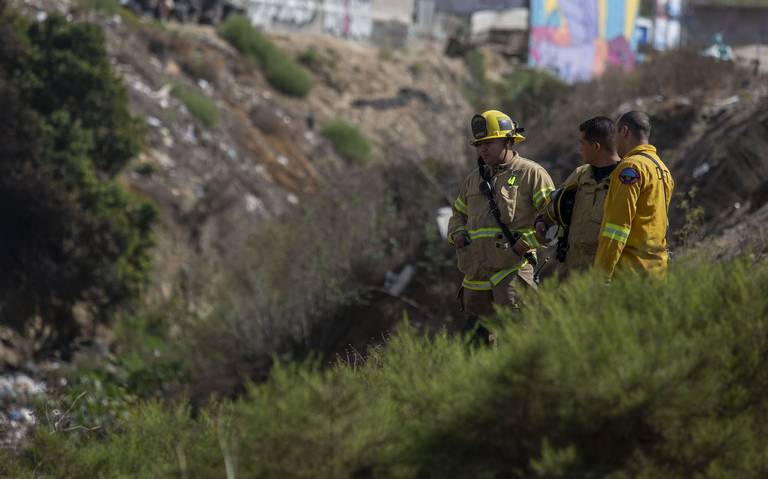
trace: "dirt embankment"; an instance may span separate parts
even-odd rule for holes
[[[374,148],[371,161],[418,165],[436,159],[463,162],[468,152],[463,122],[472,112],[461,92],[466,73],[460,60],[445,59],[428,45],[407,51],[392,51],[326,37],[276,36],[272,38],[289,56],[310,55],[315,85],[307,99],[295,99],[279,94],[267,84],[255,62],[239,55],[209,27],[173,24],[161,26],[153,22],[132,23],[85,13],[86,18],[103,26],[115,69],[128,87],[133,111],[148,122],[149,135],[145,151],[124,179],[130,187],[151,197],[160,205],[161,219],[158,231],[156,289],[164,298],[184,291],[186,281],[200,271],[214,267],[223,252],[241,247],[265,219],[274,218],[300,204],[316,188],[333,186],[335,177],[343,175],[349,166],[319,132],[328,121],[339,118],[353,124],[368,137]],[[207,128],[191,114],[173,92],[179,85],[212,99],[218,111],[218,125]]]

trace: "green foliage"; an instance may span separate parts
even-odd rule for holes
[[[311,75],[300,65],[282,51],[262,33],[252,26],[247,18],[240,15],[230,15],[220,26],[218,30],[219,34],[242,53],[257,60],[261,67],[267,80],[275,89],[287,95],[302,98],[307,96],[312,88],[313,80]]]
[[[685,221],[678,231],[675,232],[675,237],[679,244],[685,247],[692,245],[701,239],[704,220],[704,209],[699,206],[694,206],[698,190],[695,186],[684,194],[680,194],[676,208],[680,210],[684,215]]]
[[[156,213],[153,206],[122,189],[114,178],[138,151],[142,130],[140,122],[129,114],[126,91],[112,73],[101,33],[98,27],[67,22],[62,16],[53,15],[43,22],[30,23],[8,11],[0,19],[0,34],[3,38],[3,47],[0,51],[0,106],[6,127],[0,131],[0,216],[1,231],[0,266],[4,272],[0,284],[0,314],[3,322],[22,329],[35,316],[54,328],[52,340],[69,341],[76,335],[78,326],[72,315],[72,307],[79,302],[87,303],[96,317],[104,320],[110,311],[136,297],[145,283],[149,270],[149,250],[152,244],[151,229]]]
[[[182,85],[178,84],[172,88],[172,94],[181,100],[193,116],[199,120],[204,125],[209,128],[213,128],[218,124],[219,118],[219,114],[218,109],[213,101],[208,96],[193,89],[188,88]]]
[[[491,82],[486,78],[485,67],[485,60],[481,51],[474,49],[466,53],[464,57],[465,62],[469,75],[469,79],[464,89],[466,97],[470,103],[476,110],[481,111],[489,108],[493,101],[490,94],[492,87]]]
[[[120,14],[122,9],[119,0],[79,0],[79,3],[84,7],[91,9],[100,11],[110,15],[116,15]]]
[[[464,59],[469,76],[469,80],[464,89],[467,99],[476,110],[481,111],[492,108],[503,111],[524,124],[528,118],[537,117],[545,120],[556,102],[566,96],[569,90],[569,86],[550,73],[541,70],[525,68],[518,69],[508,74],[498,83],[487,78],[486,73],[485,58],[480,50],[471,50],[465,54]]]
[[[311,69],[317,69],[321,65],[322,61],[321,55],[317,49],[313,46],[308,48],[303,52],[299,55],[298,60],[300,63]]]
[[[370,158],[371,150],[371,145],[365,136],[354,126],[342,120],[332,120],[321,129],[321,134],[331,142],[338,153],[344,158],[350,161],[359,162],[364,162]]]
[[[495,85],[496,93],[501,110],[522,122],[535,116],[542,118],[548,117],[555,102],[565,96],[569,86],[553,75],[545,71],[524,68],[516,71],[506,76],[503,81]]]
[[[443,334],[425,339],[406,326],[382,348],[373,349],[363,360],[320,371],[314,364],[276,367],[267,383],[250,387],[247,396],[227,406],[213,406],[193,420],[184,408],[161,407],[155,404],[133,407],[121,427],[96,440],[40,433],[24,456],[0,462],[0,472],[32,473],[58,477],[130,476],[147,477],[181,474],[185,466],[199,477],[223,477],[225,456],[239,477],[388,478],[444,477],[579,478],[763,478],[768,474],[768,401],[768,297],[768,265],[739,260],[720,264],[690,261],[675,264],[667,282],[627,273],[606,287],[595,276],[575,276],[565,284],[547,283],[520,317],[501,311],[498,346],[478,349]]]

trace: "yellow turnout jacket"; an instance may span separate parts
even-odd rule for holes
[[[660,276],[665,276],[668,260],[666,233],[668,226],[668,209],[674,186],[674,182],[668,169],[660,159],[654,146],[645,144],[635,148],[625,155],[611,175],[610,184],[604,210],[595,264],[597,268],[609,278],[614,275],[615,270],[628,269],[638,269]]]

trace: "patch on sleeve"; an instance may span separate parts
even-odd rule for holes
[[[637,183],[641,177],[638,171],[633,167],[626,167],[618,175],[619,179],[623,184],[627,185],[631,185]]]

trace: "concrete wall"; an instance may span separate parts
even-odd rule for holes
[[[370,40],[379,44],[396,47],[403,46],[410,36],[410,30],[413,20],[416,0],[241,0],[251,21],[265,29],[276,31],[331,35],[354,40]]]

